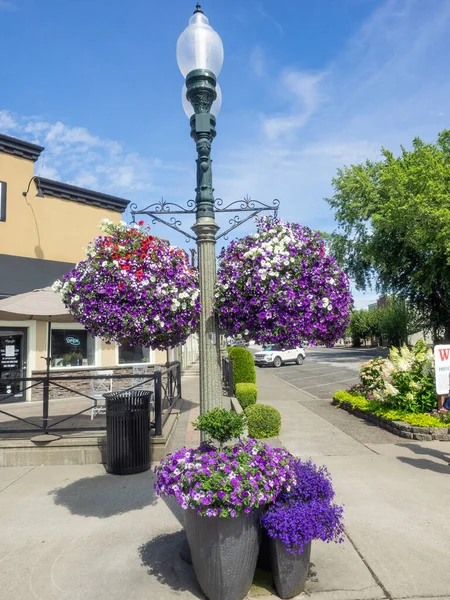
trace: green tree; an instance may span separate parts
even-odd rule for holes
[[[327,201],[334,210],[338,228],[331,242],[333,253],[355,282],[358,289],[367,289],[374,284],[379,291],[392,293],[407,300],[423,317],[426,328],[437,334],[442,331],[445,340],[450,340],[450,129],[439,133],[437,144],[424,143],[420,138],[415,138],[411,152],[402,147],[400,156],[396,157],[388,150],[382,148],[382,160],[378,162],[367,161],[363,164],[344,167],[333,180],[334,196]]]
[[[352,339],[352,343],[355,347],[360,345],[360,339],[364,339],[365,343],[370,338],[372,339],[380,337],[380,328],[379,309],[375,308],[368,310],[356,310],[352,312],[348,328],[348,333]]]

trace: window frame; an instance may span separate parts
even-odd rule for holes
[[[68,366],[50,366],[50,370],[81,370],[79,369],[88,370],[92,370],[101,365],[101,343],[100,338],[94,337],[94,364],[90,365]],[[78,323],[49,323],[50,330],[68,330],[85,331],[89,335],[91,334],[86,330],[84,326]]]

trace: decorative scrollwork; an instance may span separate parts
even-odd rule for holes
[[[152,213],[165,214],[171,213],[174,214],[191,214],[195,213],[195,209],[187,209],[183,207],[176,203],[170,202],[165,201],[163,197],[159,202],[152,203],[145,208],[137,211],[137,207],[134,203],[131,208],[131,213],[134,217],[135,214],[146,214],[151,215]],[[194,207],[196,203],[192,200],[189,200],[187,204],[190,207]]]
[[[159,202],[153,203],[143,209],[139,210],[136,202],[130,205],[131,218],[134,223],[136,215],[148,215],[152,220],[153,224],[158,222],[167,226],[181,233],[185,236],[187,242],[191,240],[197,241],[192,235],[181,229],[182,221],[175,217],[171,216],[169,222],[161,218],[162,215],[187,214],[195,214],[197,209],[197,205],[195,200],[191,199],[187,201],[187,208],[184,208],[178,204],[171,202],[166,202],[163,197]],[[228,233],[263,211],[273,211],[273,216],[277,217],[280,204],[279,199],[274,199],[270,205],[253,199],[247,194],[243,199],[232,202],[223,208],[224,202],[222,198],[216,198],[214,202],[214,211],[218,213],[243,212],[252,213],[242,219],[237,215],[228,220],[230,227],[220,235],[216,237],[216,241],[221,238],[228,239]]]
[[[270,205],[251,198],[248,194],[241,200],[234,201],[223,208],[221,207],[223,203],[222,199],[217,199],[215,202],[215,212],[237,212],[241,211],[246,212],[269,210],[278,211],[280,203],[278,199],[273,200],[272,205]]]
[[[240,218],[239,216],[235,216],[229,220],[229,224],[232,225],[236,224],[240,224]]]

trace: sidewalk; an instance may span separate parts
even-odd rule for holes
[[[156,497],[153,490],[154,475],[150,472],[124,477],[106,475],[101,465],[0,468],[0,525],[2,533],[0,548],[0,587],[2,600],[129,600],[203,599],[191,568],[179,558],[178,551],[182,536],[182,510]],[[258,370],[259,402],[275,405],[283,415],[281,442],[297,456],[310,457],[330,468],[340,501],[345,503],[346,542],[341,545],[314,543],[312,555],[313,566],[307,589],[312,600],[427,599],[450,600],[450,517],[448,511],[450,484],[450,444],[434,443],[363,444],[307,408],[307,402],[315,401],[273,376],[273,370]],[[198,415],[198,373],[191,369],[183,378],[183,404],[173,447],[198,444],[198,435],[189,424]],[[254,587],[249,598],[273,600],[267,589]]]

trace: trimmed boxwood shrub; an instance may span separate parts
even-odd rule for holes
[[[235,389],[238,383],[256,383],[256,372],[252,353],[247,349],[240,347],[234,347],[229,349],[229,356],[232,361],[233,381]]]
[[[239,383],[235,386],[236,388],[235,393],[237,399],[244,410],[249,406],[255,404],[257,400],[258,389],[255,383]]]
[[[247,424],[249,437],[260,439],[261,438],[267,438],[276,436],[280,433],[281,427],[281,416],[279,411],[273,407],[261,404],[255,404],[248,407],[245,411],[247,418]]]

